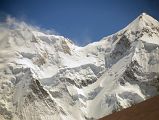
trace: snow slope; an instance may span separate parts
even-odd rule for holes
[[[0,103],[0,119],[9,120],[82,120],[97,119],[109,114],[145,100],[159,93],[159,22],[145,13],[144,13],[139,16],[131,23],[126,27],[120,31],[101,40],[87,45],[83,47],[76,46],[72,41],[62,36],[52,35],[44,33],[38,29],[23,22],[19,22],[12,20],[0,24]]]

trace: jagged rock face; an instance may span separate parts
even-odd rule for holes
[[[9,120],[76,120],[97,119],[116,111],[126,108],[158,94],[159,90],[159,23],[154,19],[146,14],[142,14],[125,28],[122,30],[110,36],[104,38],[98,42],[92,43],[84,47],[79,47],[75,45],[68,39],[61,36],[49,35],[45,34],[34,28],[24,23],[13,22],[12,24],[4,23],[0,29],[0,108],[0,119]]]

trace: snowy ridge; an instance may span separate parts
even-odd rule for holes
[[[83,47],[76,46],[72,41],[62,36],[46,34],[34,27],[30,26],[25,23],[21,23],[14,20],[9,19],[7,23],[3,23],[0,28],[0,107],[0,119],[9,120],[82,120],[97,119],[116,111],[126,108],[158,94],[159,90],[159,22],[144,12],[125,28],[120,31],[97,42],[95,42]]]

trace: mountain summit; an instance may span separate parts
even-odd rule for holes
[[[159,25],[157,20],[145,13],[143,13],[137,17],[134,21],[127,26],[128,29],[137,30],[141,30],[146,27],[147,28],[151,28],[151,29],[155,27],[158,27]]]
[[[62,36],[46,34],[39,29],[22,22],[13,21],[10,18],[7,23],[2,23],[0,26],[0,119],[3,120],[81,120],[98,119],[111,113],[129,107],[134,104],[138,103],[158,94],[159,92],[159,22],[145,13],[143,13],[125,28],[120,31],[97,42],[91,43],[86,46],[82,47],[77,46],[70,40]]]

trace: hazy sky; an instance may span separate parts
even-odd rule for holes
[[[0,0],[0,12],[9,14],[17,19],[21,19],[33,25],[36,25],[46,29],[54,29],[57,33],[71,39],[78,44],[83,46],[90,42],[99,40],[103,37],[111,34],[118,31],[124,27],[133,20],[140,14],[143,12],[145,12],[149,14],[158,20],[159,20],[159,0]]]

